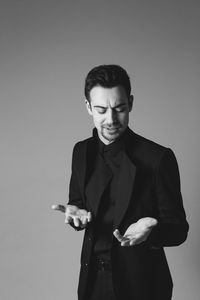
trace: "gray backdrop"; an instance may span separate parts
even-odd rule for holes
[[[0,300],[47,300],[63,299],[75,300],[78,278],[80,253],[83,234],[75,232],[64,224],[64,217],[61,213],[52,211],[50,207],[54,203],[64,203],[67,199],[70,174],[72,149],[75,142],[91,135],[92,124],[84,106],[83,87],[85,75],[93,66],[104,63],[117,63],[126,68],[131,77],[135,99],[132,113],[130,117],[130,127],[138,133],[166,146],[172,147],[176,154],[179,163],[184,201],[190,227],[190,233],[187,242],[181,246],[165,249],[174,281],[174,300],[198,300],[200,292],[200,264],[199,253],[200,239],[199,234],[200,222],[199,218],[200,170],[199,158],[200,146],[199,122],[200,106],[199,96],[200,88],[200,45],[199,36],[200,16],[199,1],[191,0],[146,1],[142,0],[115,1],[25,0],[0,0],[0,107],[1,152],[0,179],[1,204],[0,215]]]

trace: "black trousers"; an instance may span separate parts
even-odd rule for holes
[[[89,296],[88,300],[116,300],[116,298],[114,292],[112,277],[112,273],[111,270],[96,270],[91,273],[93,273],[90,281],[88,294]]]

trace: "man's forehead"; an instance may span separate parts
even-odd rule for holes
[[[123,87],[119,86],[114,87],[110,88],[105,88],[100,86],[96,86],[90,91],[90,95],[91,103],[93,106],[99,105],[97,106],[109,106],[107,105],[116,106],[122,104],[126,104],[127,102],[127,98],[126,93]]]

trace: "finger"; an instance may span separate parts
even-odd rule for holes
[[[121,242],[125,239],[124,238],[120,233],[118,229],[116,229],[113,233],[113,234],[117,239],[120,243]]]
[[[133,246],[141,244],[143,241],[142,239],[140,239],[136,240],[130,241],[130,246]]]
[[[56,204],[55,206],[55,204],[50,207],[54,210],[58,210],[65,213],[66,209],[64,205]]]
[[[130,241],[130,245],[133,246],[134,245],[138,245],[145,241],[146,241],[147,237],[146,239],[146,236],[141,236],[143,237],[140,236],[139,238],[133,239]]]
[[[130,240],[126,240],[126,241],[121,242],[121,246],[124,247],[130,246],[131,244],[130,245]]]
[[[136,239],[132,239],[130,242],[130,246],[133,246],[139,244],[139,241]]]
[[[87,221],[90,222],[91,222],[92,218],[92,216],[91,212],[88,212],[87,217]]]
[[[87,216],[86,217],[82,217],[81,220],[81,227],[82,225],[85,226],[86,225],[88,221]]]
[[[87,223],[86,224],[82,224],[81,222],[80,227],[83,229],[86,227]]]
[[[80,219],[77,217],[73,217],[73,221],[75,226],[78,227],[80,226]]]
[[[136,233],[134,234],[125,234],[124,237],[125,238],[129,240],[135,240],[140,238],[145,234],[141,233]]]
[[[68,215],[65,217],[65,223],[68,224],[72,221],[72,217]]]
[[[82,216],[80,219],[80,223],[82,224],[80,224],[81,228],[85,228],[87,224],[87,223],[91,221],[91,213],[89,212],[86,216]]]

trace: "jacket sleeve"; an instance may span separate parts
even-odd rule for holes
[[[83,209],[84,207],[83,201],[81,193],[80,184],[77,174],[78,174],[77,166],[79,151],[78,142],[74,147],[72,157],[71,176],[70,180],[69,189],[69,200],[67,204],[77,206],[78,208]],[[75,227],[73,223],[71,221],[70,225],[76,230],[82,230],[82,228],[80,227]]]
[[[182,243],[186,240],[189,227],[187,222],[185,213],[183,205],[182,197],[180,187],[180,178],[179,174],[178,165],[174,154],[171,149],[167,149],[164,153],[162,157],[156,170],[155,181],[155,185],[156,197],[158,213],[158,224],[152,231],[148,239],[148,243],[155,247],[172,246],[176,246]]]

